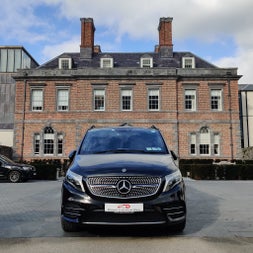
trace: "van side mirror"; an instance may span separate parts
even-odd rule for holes
[[[76,150],[74,150],[70,152],[68,157],[71,162],[72,162],[76,154]]]
[[[174,160],[177,160],[178,158],[174,151],[170,150],[172,151],[170,151],[172,156]]]

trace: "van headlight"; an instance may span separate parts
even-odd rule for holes
[[[69,170],[67,173],[65,178],[66,182],[68,182],[71,186],[80,191],[85,192],[82,181],[82,176],[73,172]]]
[[[171,174],[166,176],[165,179],[165,185],[163,191],[164,192],[171,190],[171,189],[181,182],[182,182],[182,179],[183,181],[181,173],[178,169],[177,171]]]

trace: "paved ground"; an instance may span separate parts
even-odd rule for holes
[[[185,232],[185,236],[234,237],[232,236],[253,237],[253,181],[194,181],[192,182],[187,182],[188,223]]]
[[[75,247],[75,252],[189,252],[207,252],[212,250],[212,253],[219,252],[253,252],[253,181],[198,181],[186,180],[187,192],[187,225],[184,233],[178,235],[155,231],[151,228],[144,231],[132,230],[93,230],[76,233],[64,233],[60,226],[60,196],[61,181],[32,181],[20,184],[13,184],[5,182],[0,182],[0,252],[24,252],[33,252],[36,246],[36,253],[43,252],[67,252],[70,248]],[[104,251],[106,246],[108,250]]]
[[[118,237],[120,238],[110,237],[101,238],[95,237],[75,237],[47,238],[32,238],[10,239],[0,240],[0,252],[7,253],[67,253],[71,252],[76,253],[122,253],[253,253],[253,239],[243,238],[227,239],[187,237],[151,237],[147,238],[141,237]]]

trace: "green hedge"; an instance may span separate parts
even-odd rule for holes
[[[66,171],[67,163],[68,165],[68,160],[65,160],[63,161],[59,159],[47,159],[41,160],[37,159],[39,160],[33,160],[28,163],[36,167],[36,174],[35,179],[40,180],[56,180],[57,178],[57,176],[64,176]]]
[[[194,179],[199,180],[253,180],[253,160],[235,160],[233,164],[216,164],[221,161],[215,159],[215,164],[213,159],[211,159],[179,159],[179,167],[184,177],[188,176]],[[68,167],[69,161],[68,159],[64,160],[56,159],[47,159],[43,160],[34,160],[28,163],[36,167],[37,173],[35,179],[42,180],[56,180],[58,176],[65,176],[66,171]]]
[[[253,180],[253,164],[251,160],[247,161],[241,160],[237,160],[232,164],[216,164],[220,161],[214,161],[217,163],[213,163],[213,160],[207,159],[209,160],[201,159],[183,159],[179,161],[179,167],[184,177],[188,176],[194,179],[201,180]]]

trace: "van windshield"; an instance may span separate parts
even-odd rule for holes
[[[163,154],[167,154],[168,152],[167,148],[163,139],[159,131],[154,129],[147,129],[125,128],[109,128],[107,129],[93,129],[88,131],[81,145],[80,154],[91,154],[114,153],[130,153]]]

